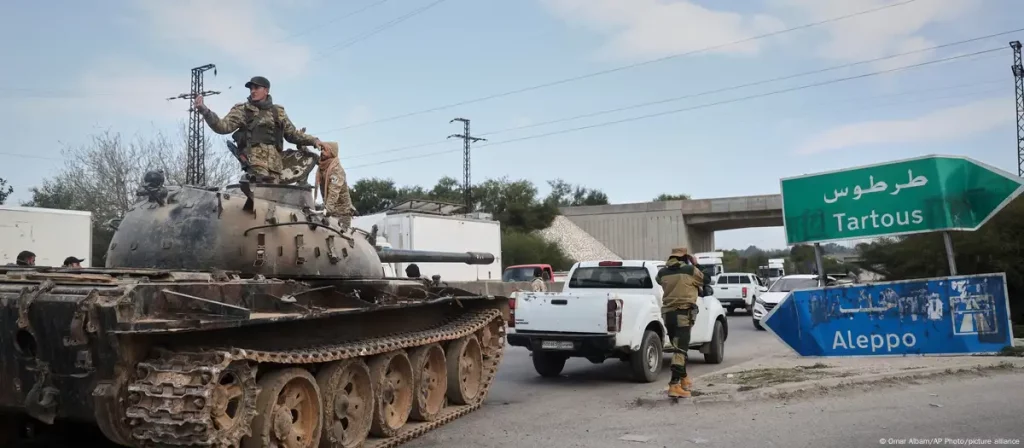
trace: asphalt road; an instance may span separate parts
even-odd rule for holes
[[[1024,373],[996,373],[985,377],[948,378],[917,385],[872,386],[787,402],[775,400],[742,403],[688,404],[682,401],[674,406],[667,400],[652,406],[637,407],[583,394],[571,403],[491,405],[406,445],[410,447],[486,447],[519,448],[553,447],[622,448],[706,446],[726,448],[756,446],[795,448],[808,447],[862,448],[902,444],[924,446],[968,446],[969,439],[976,439],[974,445],[1017,446],[1024,444],[1024,392],[1019,386],[1024,383]],[[1009,443],[998,443],[997,438],[1011,439]],[[643,442],[625,441],[622,437],[638,439]]]
[[[542,378],[535,372],[529,351],[524,348],[507,347],[496,381],[482,409],[476,411],[405,445],[410,448],[453,446],[495,446],[491,440],[505,441],[499,446],[573,446],[573,436],[560,439],[565,428],[552,424],[570,417],[577,423],[605,419],[605,411],[620,409],[637,397],[667,386],[669,375],[669,357],[664,359],[662,376],[654,383],[635,383],[630,378],[629,365],[616,359],[607,360],[602,364],[594,364],[584,359],[569,359],[560,378]],[[729,316],[729,334],[725,346],[725,356],[722,364],[706,364],[698,351],[689,351],[688,374],[695,377],[750,360],[779,349],[779,345],[768,332],[754,330],[749,314]],[[535,439],[527,444],[504,444],[523,432],[537,434],[550,433],[551,439]],[[617,425],[613,418],[604,424]]]

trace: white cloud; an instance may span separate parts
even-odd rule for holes
[[[197,49],[212,48],[233,59],[240,64],[271,79],[296,76],[306,72],[310,59],[310,51],[306,46],[286,41],[290,33],[274,22],[274,9],[295,5],[290,3],[237,0],[181,0],[169,1],[143,0],[136,3],[148,20],[147,29],[159,40],[176,41],[182,50],[194,54]]]
[[[570,23],[581,24],[610,35],[605,51],[616,57],[637,58],[658,57],[697,50],[724,44],[783,29],[783,23],[774,17],[761,14],[746,16],[737,13],[712,10],[701,6],[692,1],[676,0],[543,0],[544,4],[557,16]],[[708,52],[749,55],[758,53],[764,44],[764,39],[715,49]]]
[[[870,59],[927,48],[940,44],[924,36],[927,26],[951,23],[966,20],[967,15],[981,6],[980,0],[919,0],[911,3],[821,25],[828,37],[816,48],[819,56],[827,59],[843,61],[853,61]],[[837,17],[901,2],[901,0],[771,0],[777,6],[795,8],[810,22]],[[876,63],[874,68],[883,69],[919,62],[928,59],[935,51],[924,51],[915,54]]]
[[[820,133],[810,138],[794,151],[798,154],[811,154],[857,146],[879,144],[908,143],[919,143],[950,140],[993,129],[1013,121],[1014,115],[1006,111],[1013,111],[1013,97],[997,97],[935,111],[916,118],[902,120],[880,121],[870,121],[840,126]]]

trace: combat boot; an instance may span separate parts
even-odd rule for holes
[[[681,383],[674,383],[669,386],[668,393],[669,398],[689,398],[691,395],[689,391],[684,389]]]
[[[691,378],[689,377],[684,377],[681,382],[681,388],[687,391],[692,391],[693,386],[693,382]]]

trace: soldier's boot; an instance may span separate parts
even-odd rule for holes
[[[684,389],[682,383],[674,383],[670,385],[668,391],[668,396],[671,398],[689,398],[691,395],[689,391]]]
[[[681,382],[681,388],[687,391],[692,391],[693,386],[693,382],[691,378],[689,377],[684,377]]]

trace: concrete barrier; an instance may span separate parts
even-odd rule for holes
[[[470,282],[446,282],[450,287],[463,289],[477,294],[507,297],[517,290],[527,291],[531,290],[531,282],[512,282],[490,281],[474,281]],[[564,282],[547,282],[548,292],[561,292],[563,288]]]

